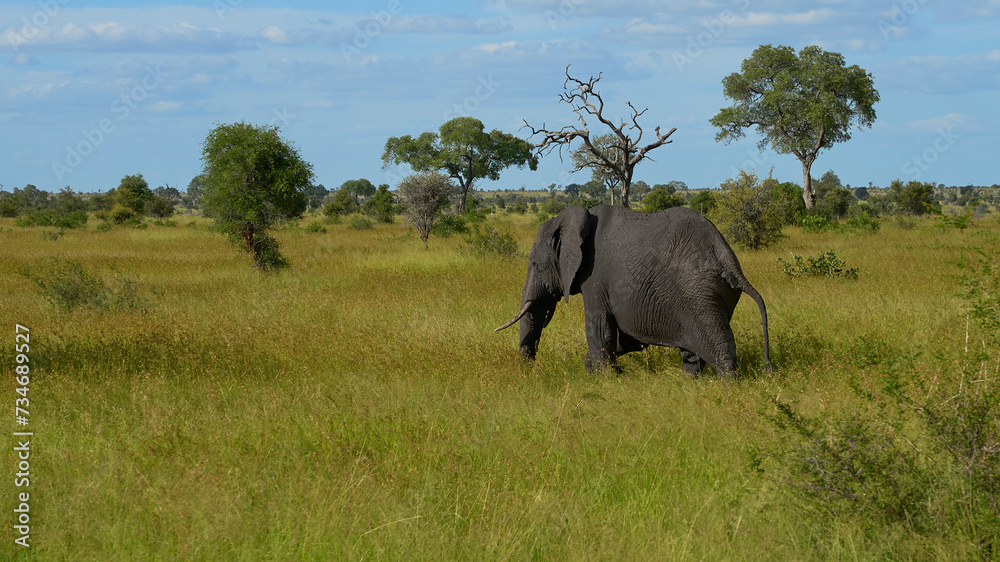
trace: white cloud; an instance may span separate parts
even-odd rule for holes
[[[230,51],[253,48],[255,44],[252,40],[215,28],[199,27],[183,22],[171,25],[152,25],[125,23],[118,21],[105,21],[85,24],[67,23],[59,27],[45,26],[32,28],[29,33],[13,27],[5,28],[0,34],[0,38],[21,50],[30,49],[37,51],[138,51],[151,52],[204,51]]]
[[[182,108],[182,103],[171,101],[160,100],[150,105],[150,110],[156,113],[166,113],[176,111]]]

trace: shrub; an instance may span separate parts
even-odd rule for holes
[[[876,218],[864,211],[863,211],[845,221],[843,230],[848,233],[865,235],[876,234],[881,230],[881,222]]]
[[[662,187],[654,187],[646,196],[643,200],[643,204],[640,210],[646,213],[652,213],[674,207],[684,206],[687,202],[683,196],[673,193]]]
[[[323,214],[329,217],[333,217],[349,215],[357,210],[357,206],[349,191],[345,189],[339,189],[330,200],[323,208]]]
[[[116,276],[111,282],[84,268],[81,262],[75,260],[52,258],[47,267],[39,271],[28,269],[23,270],[22,274],[37,285],[44,297],[58,309],[68,311],[81,307],[88,307],[99,310],[115,310],[142,309],[145,305],[145,299],[140,296],[137,283],[132,278],[125,276]]]
[[[688,203],[689,207],[696,210],[705,215],[712,211],[716,205],[716,199],[712,192],[708,190],[704,190],[699,192],[690,199]]]
[[[108,216],[108,220],[117,225],[123,225],[136,222],[141,219],[135,211],[128,207],[121,204],[116,203],[109,212]]]
[[[496,255],[503,258],[510,259],[519,256],[519,250],[517,242],[509,232],[501,232],[487,224],[481,231],[478,225],[474,225],[465,239],[465,251],[479,256]]]
[[[545,213],[549,215],[557,215],[567,207],[566,203],[557,199],[553,198],[548,200],[540,206],[540,210]]]
[[[508,212],[515,214],[525,214],[528,210],[528,204],[526,198],[523,196],[518,196],[511,204],[507,206]]]
[[[438,218],[432,228],[432,233],[447,239],[454,234],[463,234],[469,231],[466,218],[465,216],[456,214],[442,214]]]
[[[351,216],[348,222],[347,227],[354,230],[367,230],[373,228],[373,222],[365,216],[360,214],[356,214]]]
[[[365,214],[374,218],[381,223],[390,224],[394,222],[396,210],[393,204],[394,195],[389,191],[388,185],[384,184],[378,187],[376,193],[363,204],[362,209]]]
[[[774,203],[769,192],[778,183],[771,178],[759,181],[755,174],[741,171],[737,178],[728,180],[722,184],[723,194],[718,197],[713,215],[719,229],[729,242],[752,249],[766,248],[781,239],[783,222],[781,211]]]
[[[327,230],[320,220],[315,220],[306,227],[304,231],[311,233],[327,233]]]
[[[846,263],[836,257],[835,252],[831,250],[816,257],[807,258],[808,264],[803,263],[802,256],[792,253],[794,263],[778,258],[779,262],[783,263],[782,272],[791,277],[812,276],[835,278],[858,279],[858,270],[854,268],[845,268]]]
[[[826,216],[818,214],[808,214],[803,217],[801,222],[803,231],[811,233],[816,233],[830,230],[833,226]]]
[[[968,354],[958,369],[949,368],[936,373],[932,380],[918,373],[906,378],[908,353],[896,356],[884,342],[861,336],[854,344],[852,354],[859,369],[883,369],[876,388],[853,380],[850,386],[859,400],[858,409],[845,415],[808,417],[790,405],[775,400],[775,414],[766,417],[778,430],[779,440],[776,449],[767,455],[778,460],[779,481],[785,482],[807,510],[837,517],[843,515],[897,525],[919,534],[965,536],[984,559],[992,559],[1000,537],[1000,392],[989,355],[1000,345],[1000,278],[996,274],[1000,251],[975,249],[975,257],[964,256],[958,265],[962,272],[958,280],[969,317],[976,320],[983,337],[981,353]]]
[[[171,200],[163,196],[154,193],[151,198],[145,201],[143,209],[145,215],[161,219],[171,217],[175,211],[174,206]]]

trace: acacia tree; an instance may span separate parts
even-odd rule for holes
[[[498,180],[502,170],[512,166],[522,167],[527,164],[532,171],[537,169],[537,159],[532,153],[533,146],[525,140],[495,129],[487,133],[481,120],[470,117],[458,117],[448,121],[441,126],[438,133],[426,132],[415,138],[409,135],[388,138],[382,158],[384,168],[391,164],[407,163],[416,172],[440,171],[459,182],[460,194],[457,210],[464,214],[468,194],[478,179]]]
[[[305,191],[313,179],[312,165],[303,160],[294,146],[279,137],[279,127],[270,125],[257,126],[243,122],[226,125],[219,125],[210,132],[203,143],[204,189],[201,200],[202,208],[214,216],[216,226],[241,248],[251,254],[255,266],[263,271],[287,266],[279,251],[277,241],[266,232],[284,220],[300,216],[308,206]]]
[[[601,74],[584,81],[572,77],[567,66],[563,92],[560,96],[560,101],[569,104],[580,121],[580,126],[567,126],[557,130],[546,130],[544,123],[540,129],[532,128],[525,120],[525,126],[533,132],[531,136],[542,135],[542,140],[536,146],[536,155],[541,156],[549,153],[558,146],[560,151],[578,139],[583,141],[582,149],[590,156],[574,160],[576,167],[573,172],[589,167],[595,168],[595,175],[605,176],[613,179],[610,185],[618,185],[620,204],[629,208],[629,195],[635,166],[647,157],[649,151],[672,142],[669,138],[677,129],[673,128],[665,134],[661,134],[659,126],[654,129],[656,139],[646,145],[641,144],[644,131],[638,120],[649,108],[638,111],[631,102],[626,102],[631,112],[631,118],[627,120],[622,119],[616,122],[605,115],[605,101],[594,88],[601,78]],[[591,136],[586,117],[591,116],[610,129],[608,145],[602,141],[604,135]]]
[[[715,140],[728,142],[745,137],[745,129],[755,127],[762,137],[757,147],[762,150],[769,145],[779,154],[793,153],[801,163],[803,172],[803,198],[807,208],[812,209],[815,203],[815,195],[811,185],[811,167],[819,152],[835,143],[851,139],[851,127],[870,127],[877,118],[873,106],[880,98],[869,73],[856,65],[845,67],[843,55],[833,52],[827,52],[816,46],[804,47],[797,56],[792,47],[761,45],[741,64],[741,73],[733,73],[723,79],[724,95],[735,103],[722,109],[709,121],[719,129]]]

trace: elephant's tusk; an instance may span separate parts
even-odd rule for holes
[[[533,302],[529,300],[524,304],[522,308],[515,317],[508,322],[502,326],[493,331],[498,332],[508,328],[518,321],[527,313]]]

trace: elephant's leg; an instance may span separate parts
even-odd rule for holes
[[[585,318],[588,352],[584,359],[586,368],[591,372],[610,367],[617,370],[616,359],[618,347],[618,329],[614,318],[606,307],[585,306]]]
[[[684,348],[680,348],[680,351],[683,362],[683,371],[688,374],[696,378],[699,376],[705,365],[705,361],[696,354]]]

